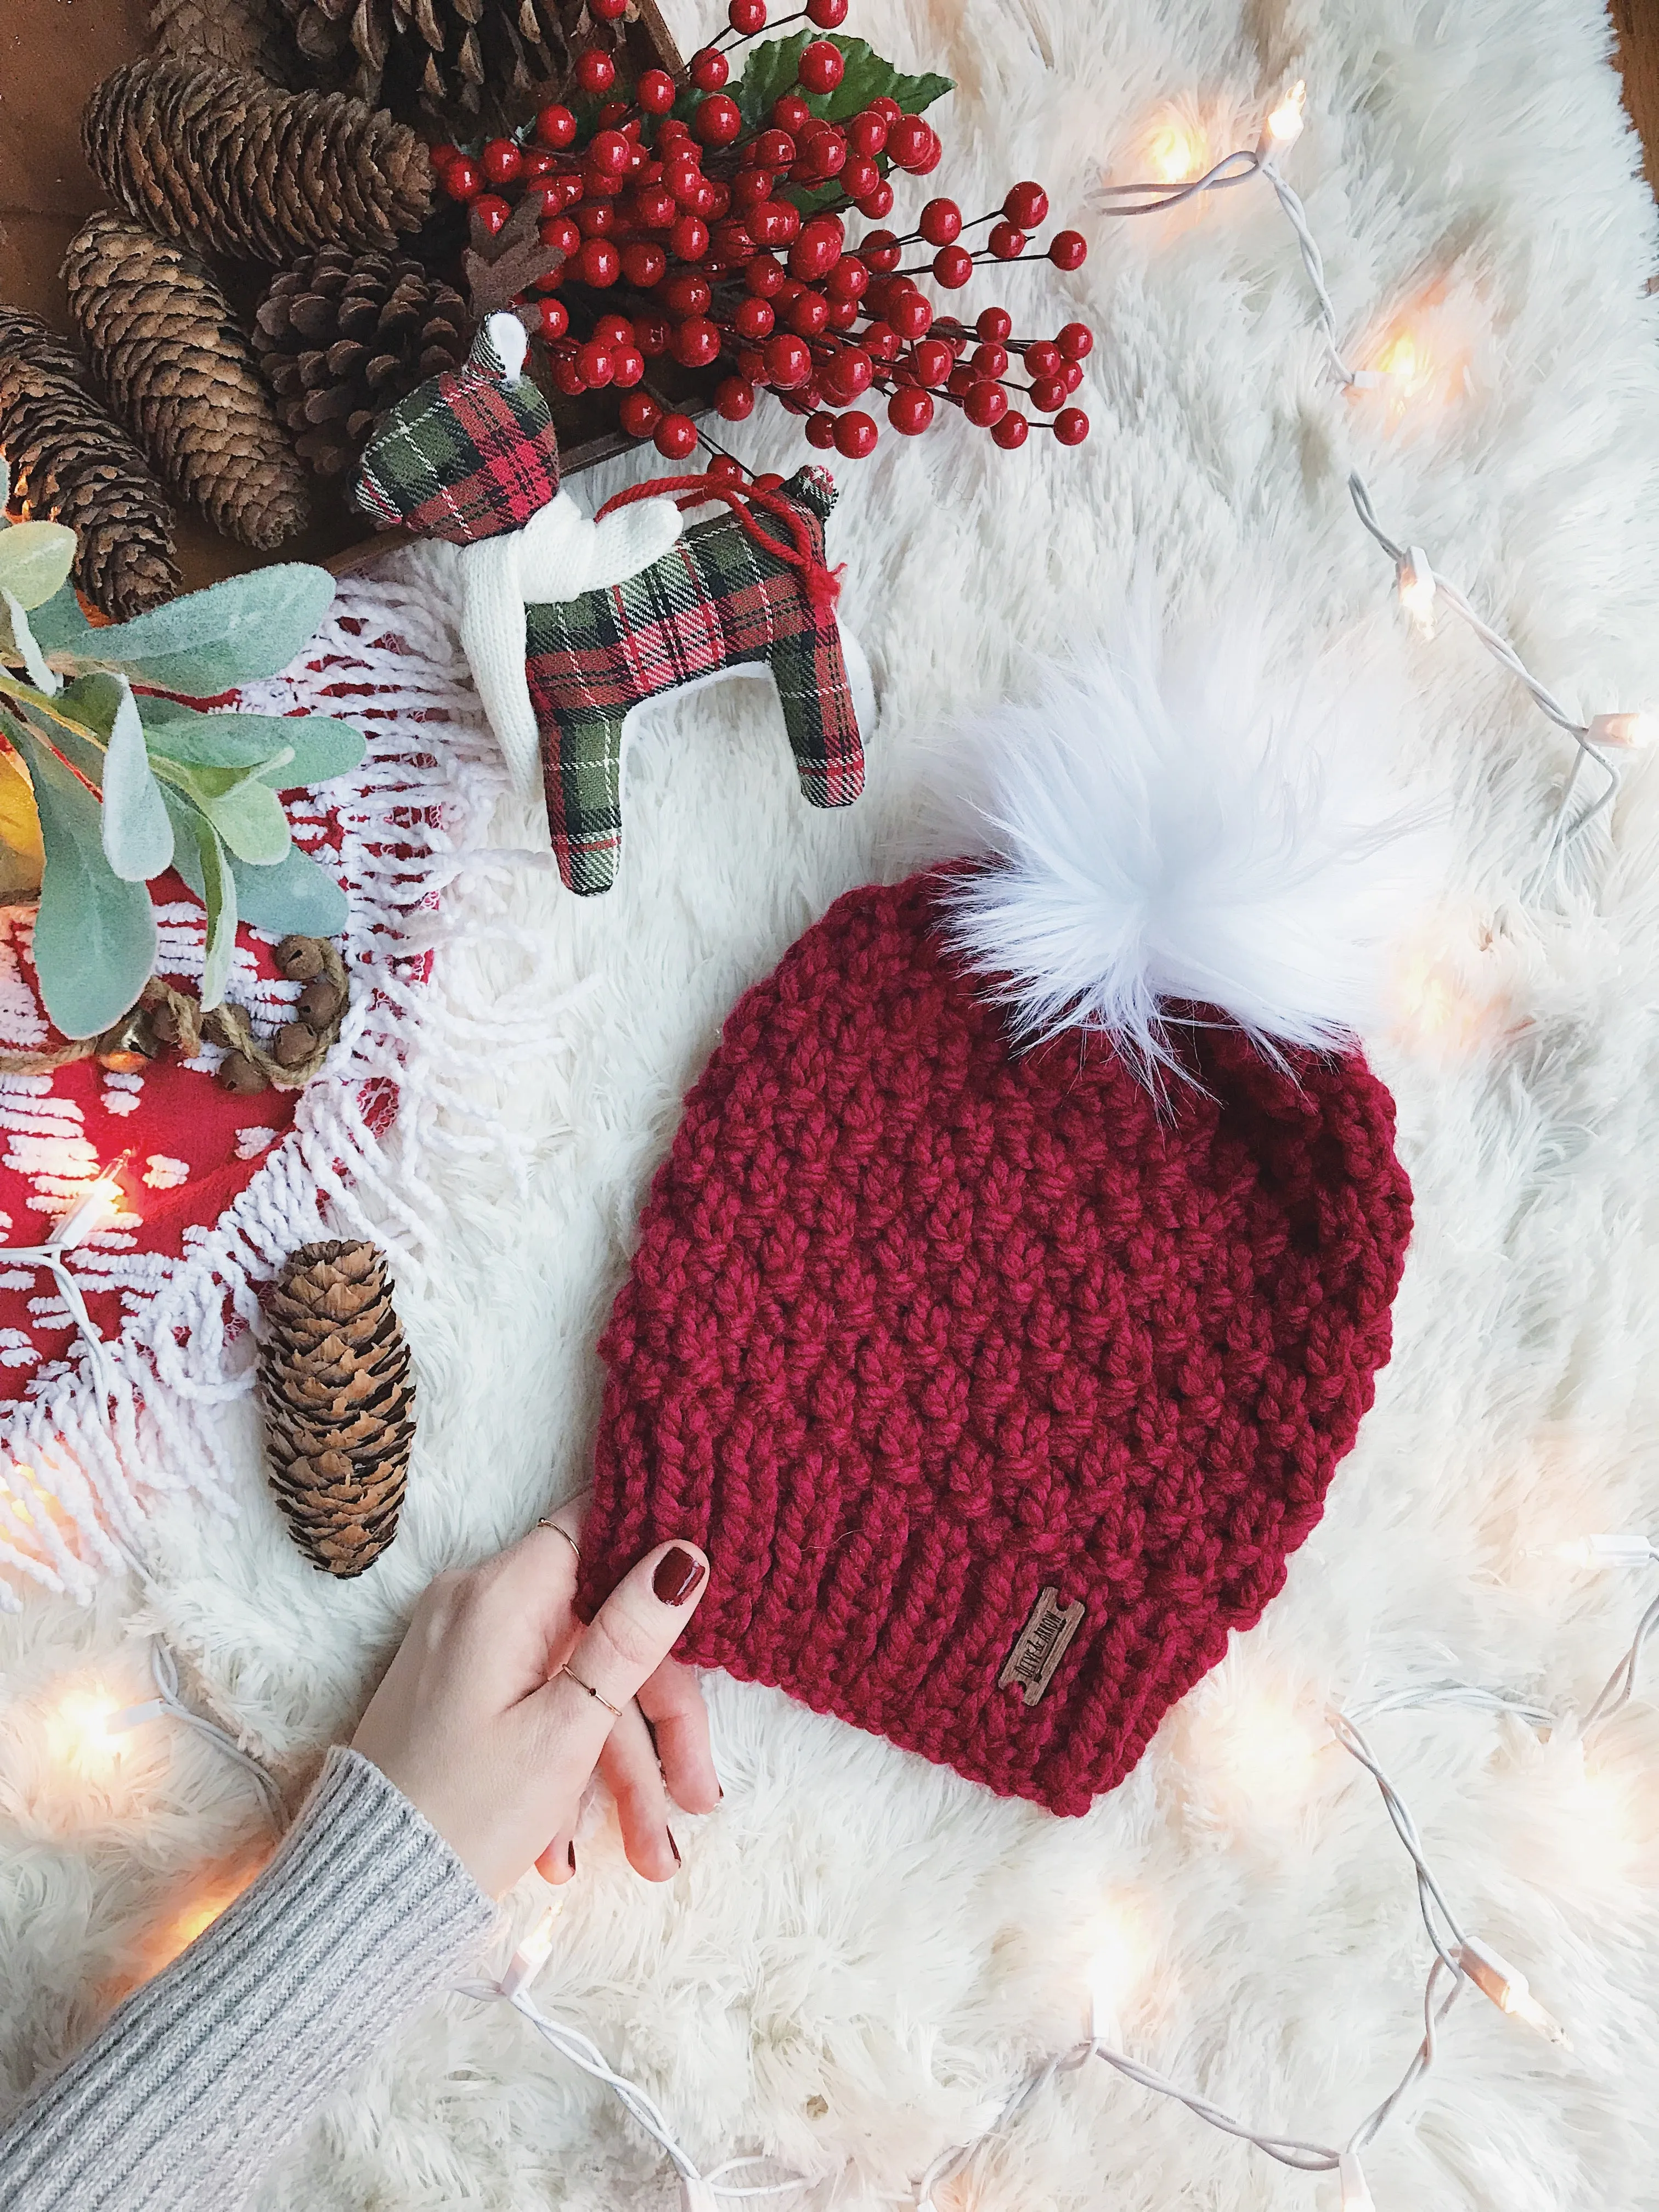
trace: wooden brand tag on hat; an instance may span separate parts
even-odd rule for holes
[[[1023,1689],[1026,1705],[1035,1705],[1044,1694],[1060,1661],[1084,1620],[1085,1606],[1080,1601],[1061,1607],[1057,1587],[1051,1586],[1042,1590],[1033,1611],[1026,1621],[998,1679],[998,1687],[1018,1683]]]

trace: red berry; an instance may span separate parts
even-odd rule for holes
[[[897,431],[905,435],[916,435],[925,431],[932,423],[934,413],[934,402],[927,392],[914,387],[902,387],[890,398],[887,413],[890,423]]]
[[[740,480],[746,472],[742,464],[732,455],[721,453],[712,457],[707,472],[709,477],[717,480],[726,481]]]
[[[848,0],[806,0],[806,13],[809,19],[816,27],[823,29],[835,29],[845,21],[848,10]]]
[[[1069,272],[1081,266],[1087,256],[1087,242],[1082,234],[1073,228],[1058,232],[1050,242],[1048,251],[1048,258],[1058,269]],[[1077,438],[1066,442],[1079,442]]]
[[[878,362],[889,363],[896,359],[902,349],[902,343],[895,331],[884,321],[878,320],[867,324],[861,335],[863,346]]]
[[[615,368],[611,350],[595,337],[581,346],[577,352],[576,360],[586,384],[592,389],[601,388],[611,381]]]
[[[849,150],[859,156],[868,158],[875,156],[884,149],[888,135],[887,119],[869,108],[852,117],[844,127]]]
[[[933,258],[933,272],[938,282],[947,289],[962,289],[971,278],[974,265],[971,255],[963,246],[952,245],[943,248]]]
[[[923,386],[939,386],[944,384],[954,364],[951,349],[940,339],[928,338],[915,345],[910,357],[916,376]]]
[[[1004,450],[1016,450],[1026,441],[1030,427],[1027,418],[1018,411],[1010,411],[994,425],[991,434],[994,443]]]
[[[836,399],[844,402],[854,399],[868,390],[873,381],[874,364],[868,352],[856,346],[841,348],[821,373],[821,381]]]
[[[582,396],[588,389],[572,351],[555,352],[551,360],[551,373],[557,389],[567,396],[575,398]]]
[[[888,95],[877,95],[868,104],[870,112],[881,115],[890,126],[900,120],[903,114],[903,111],[897,101]]]
[[[902,114],[890,130],[886,150],[898,167],[908,171],[915,169],[930,151],[933,135],[926,121],[920,116]]]
[[[465,203],[474,200],[482,191],[485,180],[482,165],[465,155],[459,155],[449,164],[442,173],[441,182],[445,192],[454,200]]]
[[[757,166],[775,171],[787,168],[794,160],[798,150],[794,137],[789,131],[772,126],[762,131],[755,142],[755,153]]]
[[[826,327],[829,313],[829,303],[817,290],[805,288],[788,303],[783,316],[787,327],[805,338],[818,336]]]
[[[671,351],[674,359],[687,368],[706,368],[718,358],[721,346],[721,336],[716,325],[704,316],[689,318],[676,327],[671,343]]]
[[[735,100],[726,94],[716,92],[702,100],[693,116],[693,131],[701,143],[709,147],[723,147],[735,141],[743,131],[742,116]]]
[[[623,124],[630,113],[629,104],[625,100],[613,98],[601,105],[596,117],[596,130],[602,131],[616,128]]]
[[[626,389],[640,384],[644,375],[646,366],[644,355],[636,344],[629,343],[617,347],[613,353],[613,381],[617,387]]]
[[[539,183],[556,176],[558,166],[556,156],[549,149],[538,147],[526,149],[522,155],[521,175],[527,184]],[[562,202],[562,189],[554,185],[553,189]]]
[[[635,333],[633,321],[629,318],[615,312],[599,317],[594,325],[592,336],[613,350],[633,343]]]
[[[568,106],[556,103],[543,107],[537,117],[536,135],[544,146],[556,149],[563,149],[574,144],[577,131],[576,118]]]
[[[507,200],[496,195],[483,195],[472,203],[474,216],[484,228],[488,235],[495,236],[511,217],[512,207]]]
[[[781,95],[775,100],[770,113],[770,120],[773,125],[792,134],[798,134],[811,118],[811,112],[806,100],[797,92],[791,91]]]
[[[848,459],[866,458],[874,449],[878,439],[878,427],[872,417],[860,410],[842,416],[836,423],[835,440],[836,449]]]
[[[902,248],[896,236],[889,230],[877,230],[867,234],[860,241],[857,251],[872,273],[888,273],[896,269],[902,257]]]
[[[542,222],[538,227],[539,240],[544,246],[568,258],[579,252],[582,240],[582,234],[576,222],[568,216],[560,216]]]
[[[751,168],[741,170],[730,186],[732,206],[745,216],[754,207],[769,203],[775,181],[773,173],[765,168]]]
[[[829,40],[817,40],[808,42],[802,50],[797,66],[798,81],[808,94],[823,95],[833,92],[842,82],[845,71],[845,62],[840,49]]]
[[[1073,321],[1065,325],[1058,334],[1056,343],[1061,354],[1068,360],[1080,362],[1091,350],[1094,343],[1093,334],[1087,325],[1079,321]]]
[[[1026,235],[1005,222],[1000,221],[991,228],[988,240],[989,251],[998,258],[1006,260],[1016,258],[1023,252],[1027,242]]]
[[[1024,367],[1029,375],[1034,379],[1048,379],[1060,374],[1064,358],[1057,343],[1038,340],[1026,345],[1024,354]]]
[[[576,271],[582,282],[596,289],[606,288],[616,283],[621,272],[620,255],[615,245],[604,237],[590,237],[585,240],[575,259]]]
[[[662,304],[670,314],[681,319],[704,316],[708,309],[712,296],[710,285],[705,276],[694,270],[678,270],[664,283],[660,289]]]
[[[811,355],[809,348],[798,335],[780,333],[768,341],[763,349],[769,379],[781,389],[788,390],[805,384],[811,374]]]
[[[595,238],[605,236],[615,228],[616,210],[607,201],[593,202],[585,201],[577,207],[574,219],[582,237]]]
[[[729,80],[729,65],[725,56],[714,47],[706,47],[693,56],[690,69],[690,82],[696,89],[707,94],[719,92]]]
[[[769,248],[788,244],[799,235],[801,227],[799,211],[788,203],[767,200],[751,210],[747,218],[747,226],[757,243]]]
[[[817,411],[810,416],[805,425],[805,434],[809,444],[821,451],[833,450],[836,444],[836,418],[831,413]]]
[[[774,297],[787,281],[784,268],[771,253],[763,252],[757,254],[744,269],[744,278],[745,288],[751,295],[769,299]]]
[[[767,8],[764,0],[729,0],[727,12],[729,23],[732,30],[745,37],[755,35],[766,27]]]
[[[652,242],[635,240],[623,246],[621,253],[623,272],[630,284],[640,289],[648,289],[660,281],[666,269],[667,258],[663,248]]]
[[[612,130],[602,130],[597,133],[586,150],[585,161],[605,175],[620,176],[627,171],[633,149],[630,142],[621,132]]]
[[[544,297],[538,303],[541,336],[547,341],[555,340],[563,336],[568,326],[568,313],[562,302],[554,297]]]
[[[1060,443],[1069,447],[1081,444],[1089,434],[1090,422],[1087,416],[1082,410],[1069,407],[1057,416],[1053,426],[1054,434]]]
[[[928,139],[925,151],[910,163],[910,173],[923,175],[929,173],[939,166],[943,152],[942,141],[938,133],[928,125]]]
[[[699,436],[695,423],[684,413],[673,412],[664,416],[656,426],[653,435],[657,450],[667,459],[684,459],[696,449]]]
[[[866,192],[858,203],[858,211],[862,216],[867,216],[872,222],[884,222],[893,211],[893,189],[884,176],[873,191]]]
[[[725,377],[714,391],[714,404],[718,411],[726,421],[736,422],[745,419],[752,413],[756,402],[756,392],[752,383],[740,374]]]
[[[829,271],[824,280],[825,289],[832,300],[857,301],[866,293],[870,283],[870,271],[866,263],[856,254],[844,253]]]
[[[459,155],[459,149],[452,143],[442,142],[429,148],[429,158],[433,167],[441,176],[448,165]]]
[[[1068,394],[1063,378],[1057,377],[1053,379],[1039,378],[1033,380],[1029,395],[1032,407],[1041,413],[1053,413],[1062,406]]]
[[[840,175],[848,162],[848,154],[844,136],[830,125],[818,125],[801,134],[798,141],[798,155],[789,174],[797,182],[821,181]]]
[[[664,412],[659,403],[647,392],[631,391],[621,404],[618,418],[623,430],[632,438],[641,439],[650,436],[662,418]]]
[[[879,168],[873,160],[849,154],[840,173],[840,188],[855,203],[862,199],[881,182]]]
[[[647,360],[657,358],[667,352],[672,326],[661,317],[652,316],[635,319],[635,333],[636,342]]]
[[[590,0],[590,13],[597,20],[606,21],[618,21],[625,13],[628,0]]]
[[[1075,392],[1082,382],[1083,372],[1081,364],[1074,361],[1067,361],[1062,371],[1062,378],[1068,393]]]
[[[681,216],[672,226],[669,238],[670,249],[678,259],[686,262],[695,262],[700,260],[708,246],[710,234],[708,224],[699,216],[689,213]]]
[[[1008,410],[1008,395],[1000,384],[988,379],[975,378],[964,398],[963,410],[969,421],[979,428],[990,428],[1000,421]]]
[[[1000,379],[1007,372],[1009,358],[1006,348],[998,342],[989,342],[976,347],[971,357],[970,365],[977,374],[993,379]]]
[[[661,122],[656,133],[656,149],[659,155],[664,155],[676,144],[688,142],[690,138],[689,126],[680,118],[669,116]]]
[[[1017,184],[1009,190],[1002,205],[1002,214],[1012,226],[1028,232],[1040,225],[1047,218],[1049,203],[1046,192],[1037,183],[1027,181]]]
[[[857,320],[861,311],[859,301],[834,298],[829,303],[826,324],[826,329],[838,331],[849,330]]]
[[[963,226],[960,207],[951,199],[940,198],[931,200],[922,209],[919,223],[921,237],[929,244],[937,247],[955,243]]]
[[[933,320],[933,312],[930,302],[917,290],[910,289],[894,299],[888,308],[886,319],[902,338],[913,342],[925,337]]]
[[[578,58],[574,73],[577,84],[583,92],[594,98],[610,92],[616,80],[615,63],[609,54],[598,48],[589,48]]]
[[[1012,318],[1006,309],[993,307],[983,309],[976,318],[975,331],[978,337],[984,341],[1006,342],[1012,333]]]
[[[769,302],[749,296],[738,303],[732,319],[735,330],[738,337],[752,343],[764,338],[771,334],[776,319]]]
[[[653,69],[642,72],[636,82],[635,95],[641,108],[648,115],[665,116],[675,103],[677,90],[672,77],[664,70]]]
[[[488,142],[483,149],[483,163],[486,177],[491,184],[498,185],[511,181],[519,176],[522,165],[522,155],[515,142],[505,138],[495,138]]]
[[[815,283],[828,275],[842,257],[844,243],[842,227],[834,215],[817,216],[803,226],[789,252],[788,265],[791,274],[804,282]]]

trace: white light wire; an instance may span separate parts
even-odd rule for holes
[[[170,1715],[199,1735],[250,1776],[258,1789],[266,1815],[279,1834],[284,1823],[284,1804],[275,1778],[259,1760],[244,1749],[227,1730],[186,1704],[180,1694],[179,1673],[175,1656],[163,1638],[152,1638],[150,1659],[152,1677],[157,1692],[156,1698],[116,1712],[105,1725],[109,1734],[122,1733]]]

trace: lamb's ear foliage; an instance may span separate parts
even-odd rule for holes
[[[1164,1009],[1170,1000],[1218,1006],[1272,1051],[1285,1046],[1341,1048],[1379,1018],[1389,945],[1438,886],[1441,845],[1421,810],[1406,808],[1377,766],[1392,751],[1391,733],[1370,689],[1272,669],[1255,616],[1225,617],[1199,636],[1165,637],[1143,605],[1097,657],[1048,674],[1029,702],[1000,709],[969,734],[967,757],[986,867],[963,876],[949,896],[956,940],[1009,1004],[1018,1032],[1033,1041],[1069,1028],[1106,1030],[1150,1081],[1180,1066]]]
[[[66,1036],[94,1036],[122,1018],[155,969],[158,935],[147,882],[174,866],[208,911],[204,1006],[218,1002],[228,978],[238,916],[274,933],[335,934],[346,922],[346,899],[334,878],[293,848],[279,792],[324,781],[357,765],[365,748],[358,732],[335,720],[214,713],[135,686],[166,687],[202,701],[281,670],[308,644],[333,597],[326,571],[289,563],[232,579],[117,626],[89,624],[67,579],[75,533],[52,525],[11,524],[0,532],[0,896],[40,895],[33,949],[46,1011]]]

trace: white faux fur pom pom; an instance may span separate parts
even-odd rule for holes
[[[956,939],[975,963],[1000,977],[1022,1035],[1035,1039],[1073,1026],[1108,1029],[1146,1074],[1176,1065],[1165,1030],[1163,1001],[1185,999],[1218,1006],[1263,1043],[1342,1047],[1377,1018],[1387,946],[1437,888],[1441,857],[1421,808],[1406,810],[1381,773],[1395,739],[1376,680],[1268,668],[1260,614],[1237,613],[1192,635],[1162,635],[1144,610],[1112,650],[1048,679],[1034,700],[994,714],[966,738],[981,837],[992,863],[952,896]]]

